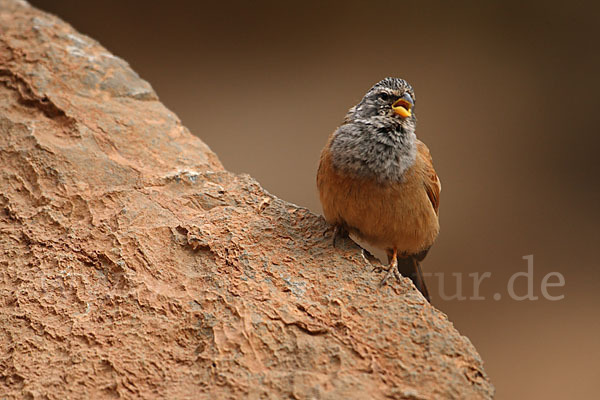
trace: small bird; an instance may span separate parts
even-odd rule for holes
[[[410,278],[426,299],[430,300],[420,265],[439,233],[439,198],[441,187],[440,181],[434,169],[428,147],[416,138],[415,95],[410,83],[398,78],[385,78],[370,89],[359,103],[348,111],[342,124],[331,135],[321,155],[317,176],[317,185],[326,221],[334,227],[333,245],[337,237],[352,234],[372,245],[386,251],[389,264],[381,285],[392,275],[399,279],[401,274]]]

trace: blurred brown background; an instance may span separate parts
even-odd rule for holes
[[[31,4],[56,14],[121,57],[154,86],[162,101],[178,114],[188,128],[207,142],[230,171],[251,173],[271,193],[320,213],[314,180],[319,154],[330,133],[370,86],[385,76],[399,76],[411,81],[417,92],[418,135],[430,148],[443,185],[441,208],[442,233],[423,266],[427,272],[445,273],[445,293],[456,293],[452,272],[462,273],[463,295],[474,295],[469,273],[490,271],[493,275],[482,283],[480,293],[487,300],[442,300],[435,277],[428,278],[435,303],[477,347],[496,386],[498,399],[596,398],[600,372],[599,268],[594,248],[600,245],[598,167],[600,84],[599,9],[592,4],[555,2],[407,2],[270,2],[124,1],[34,0]],[[528,268],[523,256],[534,254],[534,293],[538,301],[516,301],[508,297],[507,283],[511,275]],[[544,299],[539,288],[546,272],[562,272],[566,286],[549,288],[550,294],[566,296],[558,302]],[[516,285],[519,295],[527,290],[524,278]]]

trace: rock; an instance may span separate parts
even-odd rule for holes
[[[445,315],[428,304],[407,280],[379,289],[379,280],[353,243],[346,240],[337,250],[331,247],[331,232],[320,217],[268,194],[252,177],[226,172],[213,152],[160,103],[154,91],[126,63],[57,18],[32,8],[23,1],[0,0],[0,349],[0,398],[217,398],[376,399],[491,398],[494,391],[473,345],[456,331]]]

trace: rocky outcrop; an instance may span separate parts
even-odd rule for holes
[[[0,397],[41,399],[88,398],[218,398],[375,399],[491,398],[493,391],[474,346],[456,331],[445,315],[429,305],[407,280],[379,289],[379,279],[350,240],[333,250],[330,233],[322,218],[266,193],[253,178],[228,173],[208,147],[184,128],[176,116],[161,104],[153,91],[125,62],[56,18],[32,8],[22,1],[0,0],[0,279]]]

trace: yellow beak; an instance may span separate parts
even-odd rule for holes
[[[412,114],[411,110],[412,104],[408,101],[402,98],[399,99],[391,105],[393,106],[392,107],[393,111],[401,117],[404,118],[410,117]]]

